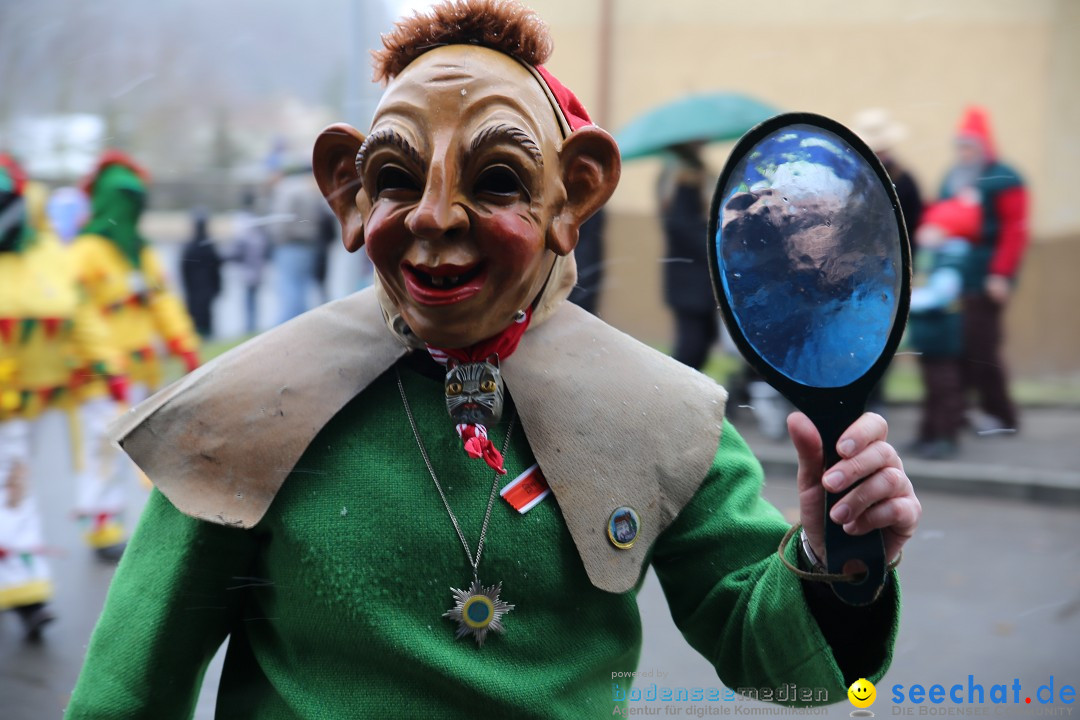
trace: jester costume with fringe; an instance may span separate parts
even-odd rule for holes
[[[46,602],[53,593],[46,557],[48,553],[30,478],[31,443],[41,414],[50,409],[70,411],[74,408],[73,376],[80,367],[91,367],[103,376],[120,375],[120,358],[94,308],[87,303],[76,283],[76,273],[70,257],[44,222],[44,188],[20,178],[14,167],[0,164],[0,191],[20,205],[9,207],[20,212],[15,229],[0,251],[0,610]],[[33,481],[67,481],[63,478],[37,478]]]

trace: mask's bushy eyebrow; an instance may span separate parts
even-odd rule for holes
[[[470,153],[475,152],[481,145],[494,139],[500,139],[509,141],[518,145],[533,157],[539,165],[543,166],[543,157],[542,152],[534,140],[522,129],[505,123],[501,123],[487,128],[474,138],[470,147]]]
[[[416,165],[422,165],[420,153],[403,137],[391,128],[385,128],[371,134],[365,139],[357,153],[355,163],[357,175],[362,176],[367,157],[374,148],[383,145],[392,145],[402,150]]]

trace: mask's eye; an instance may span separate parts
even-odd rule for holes
[[[481,391],[487,393],[491,393],[495,392],[497,386],[494,380],[489,379],[481,382],[480,387]]]
[[[379,169],[375,183],[377,197],[385,192],[402,191],[412,193],[420,193],[420,184],[408,173],[395,165],[386,165]]]
[[[445,387],[445,394],[448,396],[455,396],[459,395],[462,391],[462,387],[461,383],[455,382],[450,382]]]
[[[505,166],[494,166],[483,171],[475,183],[474,192],[478,195],[485,195],[503,199],[512,198],[523,193],[521,184],[516,174],[509,168]]]

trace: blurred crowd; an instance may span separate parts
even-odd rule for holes
[[[249,336],[266,327],[282,323],[331,298],[328,281],[329,257],[339,238],[338,226],[316,185],[309,164],[297,163],[276,171],[264,185],[243,189],[238,206],[229,219],[230,237],[212,237],[210,216],[204,207],[193,211],[192,230],[182,252],[180,272],[184,298],[198,333],[204,339],[215,337],[214,305],[223,288],[222,267],[226,262],[238,265],[244,298],[244,329]],[[272,279],[275,308],[273,318],[260,318],[258,296],[267,278]],[[363,286],[371,279],[362,272],[354,290]]]

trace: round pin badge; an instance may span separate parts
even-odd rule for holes
[[[640,526],[640,521],[637,513],[632,507],[623,506],[615,509],[610,516],[607,526],[607,533],[610,541],[617,549],[630,549],[636,540]]]

